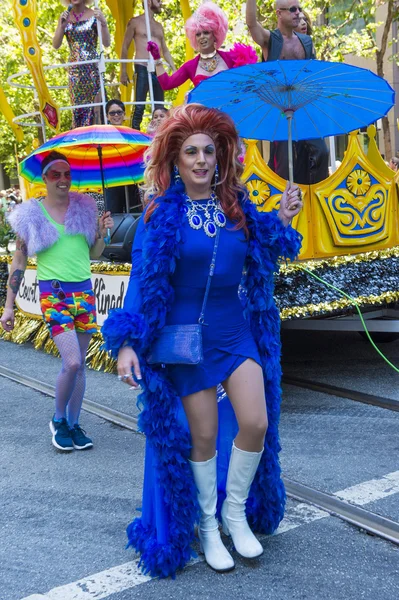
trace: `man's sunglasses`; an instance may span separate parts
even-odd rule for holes
[[[282,10],[289,11],[291,13],[302,12],[302,7],[292,6],[288,8],[281,8],[278,10]]]
[[[114,111],[110,111],[108,114],[111,116],[120,116],[124,114],[124,111],[122,110],[116,110]]]
[[[56,280],[54,280],[51,282],[51,286],[54,291],[55,289],[56,294],[55,294],[59,300],[64,300],[66,297],[66,295],[61,286],[61,285],[60,281]]]

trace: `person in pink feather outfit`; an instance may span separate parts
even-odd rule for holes
[[[155,60],[156,72],[159,82],[163,90],[169,90],[178,87],[190,79],[195,87],[203,80],[225,70],[236,67],[257,62],[257,54],[253,48],[244,44],[236,43],[230,51],[221,51],[220,48],[224,42],[228,29],[228,23],[226,15],[214,2],[204,2],[187,21],[185,25],[186,34],[192,46],[199,53],[195,58],[186,62],[171,76],[166,73],[163,66],[158,45],[150,41],[147,48]]]

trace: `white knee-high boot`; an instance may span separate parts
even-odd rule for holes
[[[205,556],[206,561],[213,570],[224,572],[233,569],[235,565],[233,559],[221,540],[218,524],[215,516],[217,503],[217,483],[216,456],[209,460],[201,462],[197,462],[189,461],[191,467],[198,492],[198,500],[201,510],[201,514],[198,531],[200,542],[200,547]]]
[[[222,513],[223,530],[226,535],[231,535],[236,551],[242,556],[248,558],[253,558],[259,556],[263,553],[263,548],[252,532],[247,522],[245,508],[246,503],[251,485],[256,473],[263,451],[259,452],[250,452],[244,451],[236,447],[234,443],[233,444],[229,466],[226,487],[226,493],[227,495],[222,507]]]

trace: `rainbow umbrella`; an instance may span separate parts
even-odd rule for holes
[[[81,192],[92,191],[104,191],[105,188],[127,185],[142,182],[144,170],[143,155],[147,147],[151,144],[152,138],[148,135],[128,127],[107,125],[94,125],[74,129],[57,135],[34,151],[19,164],[20,175],[32,183],[41,183],[41,161],[52,151],[57,150],[66,156],[71,166],[72,190]]]

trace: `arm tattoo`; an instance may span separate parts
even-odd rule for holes
[[[16,295],[18,291],[22,280],[24,276],[24,270],[18,269],[17,269],[11,274],[10,275],[8,284],[11,290],[12,290]]]
[[[101,237],[100,226],[100,220],[98,217],[97,224],[96,237],[96,241],[100,239],[101,239],[102,235]]]
[[[28,256],[28,253],[26,244],[21,238],[17,237],[16,242],[16,249],[20,251],[24,256]]]

